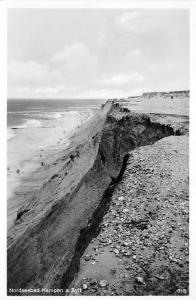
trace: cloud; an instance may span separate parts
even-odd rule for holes
[[[10,88],[9,93],[9,97],[12,98],[60,98],[89,99],[98,99],[119,98],[140,95],[144,92],[142,88],[134,88],[122,89],[119,87],[99,88],[75,86],[76,87],[68,87],[64,85],[55,85],[57,86],[45,87],[38,87],[38,88],[19,86],[21,87],[14,87]]]
[[[64,91],[65,87],[64,85],[57,85],[53,87],[39,87],[34,90],[34,93],[40,95],[45,95],[43,96],[49,95],[50,98],[52,94],[53,96],[54,94],[56,95]]]
[[[54,84],[50,86],[45,85],[47,86],[41,85],[36,87],[30,86],[11,86],[9,89],[9,98],[67,98],[74,98],[75,93],[77,95],[86,88],[82,85],[68,86],[65,84]]]
[[[104,32],[99,32],[96,37],[96,41],[99,46],[101,46],[105,47],[108,43],[108,38],[106,33]]]
[[[131,61],[131,63],[133,62],[137,62],[138,64],[139,60],[140,62],[142,57],[140,57],[141,55],[141,51],[138,49],[134,49],[129,51],[125,54],[124,59],[125,64],[129,64]],[[136,58],[139,57],[140,59],[140,60]]]
[[[64,47],[61,51],[57,52],[49,58],[47,62],[40,62],[33,60],[26,61],[10,58],[8,61],[8,94],[13,96],[15,91],[16,95],[26,96],[29,93],[35,95],[40,95],[45,96],[57,94],[57,95],[65,93],[65,94],[76,86],[79,88],[88,80],[92,72],[97,65],[97,59],[96,55],[92,54],[85,44],[78,42],[79,43],[74,43],[69,46]]]
[[[142,53],[141,52],[139,49],[135,49],[133,50],[128,52],[127,55],[128,56],[138,56]]]
[[[134,21],[140,17],[141,15],[142,14],[138,11],[130,11],[132,12],[128,12],[124,13],[117,17],[116,21],[118,25],[122,27],[122,28],[129,29],[133,28],[133,21]]]
[[[121,23],[126,23],[134,19],[139,17],[140,15],[141,14],[137,11],[133,11],[131,12],[123,13],[119,18],[118,16],[118,21]]]
[[[66,69],[72,69],[79,68],[85,66],[89,69],[89,66],[96,66],[97,64],[97,59],[96,55],[92,54],[86,46],[86,45],[80,42],[78,42],[68,46],[64,47],[62,50],[54,54],[51,59],[51,63],[59,65]]]
[[[8,97],[11,98],[19,98],[17,97],[24,98],[29,97],[29,95],[32,95],[30,87],[26,86],[10,86],[8,92]]]
[[[61,73],[57,70],[52,70],[48,64],[41,64],[35,61],[23,61],[11,60],[8,65],[8,85],[17,86],[25,85],[29,85],[34,86],[42,84],[50,84],[55,82],[59,82],[62,78],[62,77]]]
[[[99,99],[118,98],[125,98],[131,96],[135,96],[140,95],[143,93],[143,89],[141,88],[130,89],[126,91],[124,89],[116,88],[102,88],[96,89],[96,88],[94,89],[87,89],[79,93],[75,93],[73,98],[77,98],[96,99],[94,98]]]
[[[109,76],[106,76],[100,79],[99,83],[106,85],[110,85],[119,86],[123,85],[133,82],[139,83],[137,82],[143,82],[145,79],[143,75],[141,73],[137,72],[132,72],[134,73],[120,73]]]

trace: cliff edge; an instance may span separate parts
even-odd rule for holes
[[[184,134],[179,125],[164,124],[157,120],[153,121],[153,117],[143,114],[134,113],[114,102],[109,100],[102,108],[81,130],[72,140],[71,146],[56,161],[47,171],[51,176],[38,191],[33,192],[27,196],[25,203],[18,212],[15,224],[8,232],[8,294],[20,294],[16,289],[23,288],[35,288],[34,294],[38,294],[35,289],[45,288],[68,288],[78,270],[80,258],[98,225],[99,217],[102,213],[103,197],[108,188],[115,184],[123,174],[130,152],[140,146],[150,145],[167,136]]]

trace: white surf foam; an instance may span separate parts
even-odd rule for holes
[[[23,129],[30,128],[41,127],[42,124],[41,121],[34,119],[24,119],[25,123],[21,125],[14,126],[10,129]]]
[[[7,130],[7,140],[9,140],[14,137],[16,136],[16,134],[13,129],[9,128]]]
[[[28,128],[41,127],[42,124],[41,121],[34,119],[25,119],[26,123],[24,124],[25,128]]]

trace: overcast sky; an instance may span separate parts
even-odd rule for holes
[[[98,98],[123,97],[140,94],[146,91],[163,91],[189,89],[189,16],[187,10],[124,10],[58,9],[11,9],[8,14],[8,97],[15,98]]]

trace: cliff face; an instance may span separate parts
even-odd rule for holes
[[[155,92],[143,93],[142,96],[144,98],[161,97],[170,98],[174,99],[172,98],[176,97],[178,98],[183,97],[189,97],[190,92],[188,91],[190,90],[185,90],[183,91],[179,91],[163,92]]]
[[[100,112],[74,141],[69,153],[67,153],[56,162],[55,172],[49,181],[44,184],[40,190],[32,194],[26,205],[20,209],[15,226],[8,231],[8,293],[10,288],[49,288],[68,287],[77,267],[77,260],[84,250],[83,243],[85,244],[86,234],[90,231],[101,208],[103,195],[111,183],[115,182],[124,167],[123,163],[127,153],[137,147],[153,143],[159,139],[171,135],[175,135],[174,129],[168,125],[164,125],[157,122],[152,122],[148,116],[141,114],[136,114],[124,109],[117,104],[110,102],[104,106]]]

